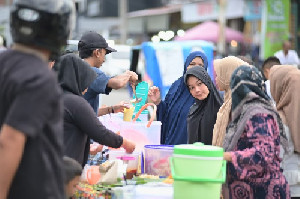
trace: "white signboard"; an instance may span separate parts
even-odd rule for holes
[[[173,48],[163,49],[158,49],[156,50],[156,54],[159,66],[160,72],[162,78],[162,82],[164,86],[169,86],[176,80],[183,75],[184,61],[184,59],[182,49],[180,46],[174,46]]]
[[[201,1],[201,2],[184,5],[181,12],[182,14],[182,19],[184,23],[192,23],[204,21],[209,20],[214,20],[218,19],[219,11],[219,6],[217,2],[217,0],[207,0],[205,1]],[[244,0],[229,0],[227,1],[226,10],[226,18],[229,19],[237,18],[245,16],[244,15]]]

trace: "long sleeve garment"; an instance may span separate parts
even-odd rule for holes
[[[180,144],[187,144],[187,121],[186,121],[190,108],[193,104],[195,100],[189,92],[183,81],[183,77],[181,77],[173,83],[166,96],[164,101],[161,101],[158,107],[157,115],[157,119],[162,122],[161,135],[161,144],[173,145]]]
[[[287,180],[289,184],[291,193],[291,197],[300,197],[300,155],[294,151],[294,145],[291,137],[291,133],[288,127],[289,126],[284,125],[284,129],[287,137],[288,143],[288,147],[285,151],[284,148],[285,147],[281,147],[280,153],[282,158],[281,167],[283,169],[283,173]]]
[[[189,91],[184,82],[184,77],[182,76],[172,84],[165,98],[158,106],[157,119],[162,122],[161,133],[161,144],[173,145],[182,144],[187,144],[187,119],[190,108],[194,103],[195,101]],[[185,74],[189,65],[190,65],[194,58],[199,57],[203,60],[203,66],[207,71],[208,62],[205,54],[201,51],[195,51],[190,53],[185,62],[184,66],[183,75]]]
[[[101,144],[115,148],[119,148],[123,142],[123,138],[120,136],[109,130],[104,126],[101,123],[96,116],[92,108],[84,98],[70,93],[65,93],[63,98],[64,100],[64,155],[68,156],[76,160],[83,165],[86,163],[88,156],[90,147],[89,138],[90,138]]]
[[[279,128],[277,123],[271,115],[265,114],[257,114],[250,118],[247,122],[243,132],[235,148],[231,153],[232,157],[232,162],[228,163],[227,178],[230,198],[236,199],[239,198],[267,198],[269,199],[290,198],[289,186],[285,178],[280,170],[280,160],[279,156],[280,150],[280,141]]]

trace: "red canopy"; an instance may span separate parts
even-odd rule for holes
[[[184,36],[180,37],[176,35],[175,40],[202,40],[209,41],[217,43],[219,38],[219,24],[215,22],[209,21],[200,24],[186,31]],[[226,27],[225,30],[225,40],[226,42],[230,42],[231,40],[235,40],[239,42],[244,42],[243,34],[240,32],[230,28]]]

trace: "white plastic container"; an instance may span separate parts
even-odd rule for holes
[[[115,114],[107,115],[99,117],[99,119],[105,127],[115,132],[120,132],[121,136],[135,143],[136,144],[135,151],[139,152],[143,151],[145,145],[160,145],[161,129],[162,122],[158,121],[153,121],[155,116],[156,111],[156,107],[153,103],[148,103],[144,105],[134,119],[130,122],[122,121],[124,120]],[[144,109],[149,105],[154,106],[154,110],[151,117],[149,121],[135,121],[139,116]]]
[[[120,129],[120,135],[136,144],[136,146],[135,150],[140,152],[143,151],[145,145],[155,145],[160,144],[161,128],[161,122],[159,121],[153,121],[150,127],[146,126],[148,122],[126,122],[122,123],[122,125]]]
[[[117,160],[115,159],[123,160],[124,163],[128,165],[127,166],[126,172],[130,172],[135,174],[136,173],[138,168],[139,158],[140,153],[138,152],[134,152],[131,154],[126,153],[124,150],[111,150],[108,152],[109,156],[109,160]]]

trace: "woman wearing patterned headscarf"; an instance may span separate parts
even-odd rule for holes
[[[280,170],[280,160],[279,156],[280,150],[280,136],[283,126],[280,117],[271,104],[270,99],[266,93],[263,79],[259,71],[255,67],[243,66],[239,66],[233,73],[230,85],[232,93],[232,110],[231,121],[227,129],[223,146],[225,150],[224,159],[228,161],[227,180],[229,191],[229,198],[290,198],[289,186],[285,178]]]
[[[283,156],[282,167],[283,173],[287,179],[290,186],[291,193],[291,197],[300,197],[300,172],[299,168],[300,162],[300,125],[299,121],[300,115],[300,92],[299,88],[300,82],[300,70],[299,70],[293,66],[284,65],[278,66],[273,66],[270,71],[270,77],[271,93],[276,103],[276,107],[282,120],[284,125],[284,129],[287,135],[288,141],[288,148],[282,152]]]
[[[191,144],[197,142],[201,142],[207,145],[212,145],[212,137],[213,129],[219,109],[223,102],[221,98],[210,77],[204,68],[199,66],[195,66],[185,73],[184,80],[191,94],[195,99],[195,103],[191,106],[187,120],[188,142]]]
[[[161,134],[161,144],[175,145],[178,144],[187,144],[187,124],[186,119],[188,115],[189,110],[191,106],[194,102],[194,98],[190,94],[187,88],[184,83],[184,78],[182,76],[172,84],[165,98],[165,100],[161,100],[160,95],[159,89],[154,86],[151,88],[149,90],[148,96],[150,100],[158,106],[157,116],[157,120],[162,121]],[[183,76],[186,71],[194,66],[200,65],[207,69],[208,65],[207,57],[203,52],[199,51],[194,52],[190,53],[185,62]]]
[[[213,138],[212,145],[218,146],[222,147],[223,145],[224,138],[226,133],[226,129],[230,120],[230,117],[232,101],[231,95],[230,84],[231,76],[234,70],[238,67],[242,65],[249,65],[249,64],[238,58],[233,56],[229,56],[222,59],[220,59],[214,60],[214,67],[216,75],[216,82],[217,88],[221,91],[225,91],[224,98],[224,102],[219,111],[217,115],[217,119],[213,130]]]

